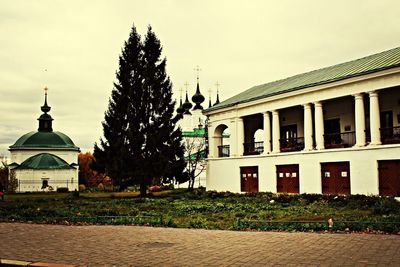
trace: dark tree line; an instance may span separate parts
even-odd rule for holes
[[[94,155],[95,159],[92,166],[95,170],[105,173],[112,179],[114,184],[122,190],[131,185],[140,185],[140,194],[145,196],[147,187],[154,178],[161,178],[164,182],[174,178],[178,181],[182,179],[185,166],[183,155],[184,151],[180,129],[176,125],[179,118],[173,115],[175,103],[172,99],[172,85],[166,73],[166,59],[161,57],[162,48],[159,40],[149,26],[147,33],[143,42],[133,25],[129,38],[125,43],[122,53],[119,58],[119,69],[116,74],[116,78],[103,123],[103,137],[94,147]]]

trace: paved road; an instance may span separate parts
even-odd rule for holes
[[[400,266],[400,236],[392,235],[357,234],[327,234],[219,231],[128,226],[78,226],[44,225],[12,223],[0,223],[0,259],[8,259],[75,264],[79,266],[372,266]]]

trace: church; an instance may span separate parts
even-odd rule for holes
[[[185,159],[187,163],[187,170],[195,175],[194,187],[206,187],[206,167],[207,148],[208,144],[206,136],[207,122],[207,117],[202,114],[204,109],[203,104],[205,98],[201,92],[199,81],[199,66],[195,69],[197,72],[197,81],[195,94],[191,97],[192,103],[189,99],[188,90],[189,83],[185,82],[186,89],[185,102],[182,101],[182,94],[180,97],[180,104],[176,111],[180,117],[179,126],[181,127],[183,140],[185,147]],[[219,104],[218,82],[217,85],[217,93],[215,105]],[[211,102],[211,90],[210,92],[208,108],[213,106]],[[178,187],[188,187],[187,183],[182,184]]]
[[[9,165],[10,175],[14,175],[18,182],[17,192],[55,191],[61,188],[74,191],[79,189],[78,180],[78,155],[80,150],[67,135],[61,132],[53,131],[52,124],[53,118],[48,114],[51,108],[47,103],[47,88],[45,88],[45,96],[44,105],[40,108],[43,113],[38,119],[39,123],[38,130],[27,133],[23,135],[12,145],[9,148],[12,163]]]
[[[387,196],[400,196],[400,47],[358,59],[259,85],[251,88],[203,111],[208,118],[208,129],[209,151],[207,162],[207,190],[242,192],[263,192],[342,194],[369,194]],[[229,129],[229,144],[223,134]]]

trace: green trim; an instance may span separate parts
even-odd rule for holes
[[[14,169],[76,169],[68,164],[66,161],[59,157],[55,155],[47,153],[41,153],[30,157],[23,162],[17,167]]]
[[[280,80],[256,86],[249,89],[226,100],[204,111],[205,113],[216,110],[259,99],[266,98],[272,96],[311,87],[330,83],[342,80],[377,72],[397,67],[400,67],[400,47],[396,48],[348,62],[320,69],[297,75]]]

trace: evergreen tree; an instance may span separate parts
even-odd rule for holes
[[[138,143],[143,146],[138,150],[134,152],[134,161],[141,161],[141,168],[135,169],[133,174],[140,186],[141,195],[146,194],[146,189],[153,178],[161,178],[165,181],[182,175],[185,165],[183,154],[184,150],[180,129],[175,125],[180,118],[173,116],[175,103],[172,99],[172,86],[165,69],[166,65],[166,59],[161,59],[162,48],[160,42],[149,26],[143,46],[143,90],[142,99],[132,105],[136,111],[141,109],[140,115],[141,121],[138,135],[135,128],[129,128],[134,131],[130,135],[132,144]]]
[[[185,164],[183,156],[183,148],[180,129],[175,126],[179,118],[173,116],[175,103],[172,99],[172,86],[165,70],[166,60],[161,58],[162,47],[159,40],[149,26],[144,43],[142,44],[134,26],[120,58],[120,65],[117,79],[103,124],[104,134],[106,141],[100,140],[100,147],[95,145],[94,152],[95,160],[93,167],[97,170],[103,169],[122,190],[132,184],[139,184],[141,195],[145,195],[147,187],[154,178],[161,178],[165,181],[182,175]]]
[[[116,75],[117,81],[115,82],[109,102],[108,109],[105,113],[105,118],[102,123],[104,139],[100,138],[100,145],[95,144],[94,149],[94,155],[95,159],[92,164],[92,168],[102,173],[106,172],[111,177],[114,185],[119,186],[121,190],[125,189],[132,181],[130,167],[132,164],[130,154],[128,134],[131,123],[129,116],[129,112],[131,103],[131,95],[135,88],[141,88],[142,78],[142,70],[141,66],[142,54],[142,43],[134,25],[128,39],[125,43],[123,51],[119,58],[119,69]]]

